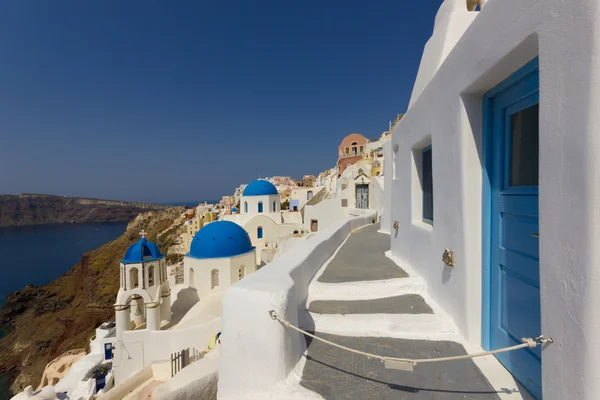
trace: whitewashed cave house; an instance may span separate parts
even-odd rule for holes
[[[395,129],[388,151],[393,157],[392,189],[386,193],[390,207],[385,229],[391,232],[391,255],[424,278],[433,297],[447,309],[470,345],[490,350],[519,344],[522,337],[550,336],[555,344],[497,356],[498,361],[536,398],[559,399],[597,399],[600,392],[600,346],[596,339],[600,324],[600,278],[597,261],[600,256],[600,215],[595,211],[600,201],[600,139],[600,35],[600,2],[593,0],[489,0],[479,13],[468,9],[465,0],[444,0],[437,14],[433,32],[425,47],[407,112]]]

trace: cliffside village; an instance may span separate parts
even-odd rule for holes
[[[221,300],[227,287],[275,260],[299,243],[306,240],[342,217],[346,210],[381,210],[384,169],[383,145],[390,140],[390,130],[402,119],[400,113],[380,137],[370,140],[357,132],[344,137],[338,148],[336,165],[317,175],[304,175],[300,181],[287,176],[275,176],[240,185],[231,196],[223,196],[218,204],[203,203],[186,211],[172,224],[180,229],[179,241],[169,249],[161,249],[145,238],[145,232],[140,232],[140,240],[128,249],[121,262],[120,289],[115,301],[115,322],[108,322],[99,327],[91,340],[89,354],[68,352],[48,364],[37,392],[32,386],[13,398],[65,398],[74,399],[109,398],[146,399],[148,394],[164,392],[180,369],[204,357],[209,349],[215,346],[221,331]],[[134,379],[140,371],[145,371],[144,380]],[[152,218],[152,211],[142,214],[142,218]],[[173,258],[167,263],[166,254],[181,256]],[[332,213],[334,203],[340,207],[338,213]]]
[[[376,141],[354,133],[340,140],[335,167],[297,182],[285,176],[260,179],[241,186],[217,205],[201,205],[180,217],[181,239],[178,249],[161,249],[142,236],[126,251],[120,264],[120,290],[115,295],[115,319],[98,328],[87,355],[71,363],[51,368],[38,389],[28,388],[14,399],[233,399],[387,399],[406,398],[597,399],[600,393],[598,332],[600,233],[597,220],[600,114],[598,106],[600,35],[600,6],[596,0],[442,0],[430,38],[425,45],[406,114],[398,116]],[[182,259],[167,267],[164,254],[176,252]]]

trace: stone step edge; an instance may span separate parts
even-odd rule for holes
[[[302,328],[306,330],[343,336],[360,337],[383,337],[407,339],[432,340],[440,341],[447,340],[462,343],[463,339],[458,333],[452,320],[446,317],[433,314],[350,314],[346,315],[336,314],[324,314],[308,313],[308,317],[303,321]]]
[[[397,278],[385,280],[373,281],[363,281],[339,283],[322,283],[314,281],[309,287],[308,291],[307,306],[313,301],[320,300],[336,300],[340,301],[363,300],[372,300],[398,296],[406,294],[417,294],[421,295],[426,293],[427,288],[424,280],[419,277],[409,277],[407,278]]]

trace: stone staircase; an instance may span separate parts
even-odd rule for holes
[[[390,243],[389,236],[377,232],[379,226],[374,224],[352,233],[329,263],[321,269],[309,287],[308,308],[310,320],[303,323],[304,328],[316,331],[316,335],[348,347],[378,355],[415,358],[428,358],[466,354],[452,321],[446,314],[432,303],[428,305],[426,286],[420,277],[411,277],[385,255]],[[386,369],[382,362],[336,348],[307,337],[307,349],[300,380],[301,386],[327,399],[498,399],[498,392],[490,384],[472,360],[439,363],[418,364],[412,372]]]

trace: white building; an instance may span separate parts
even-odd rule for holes
[[[247,274],[256,271],[256,261],[255,248],[252,244],[248,233],[241,227],[235,223],[227,221],[216,221],[200,229],[192,241],[190,251],[184,258],[184,283],[186,287],[195,288],[200,298],[205,297],[213,290],[221,290],[241,279]]]
[[[600,349],[596,337],[600,324],[598,313],[600,286],[597,261],[600,255],[597,205],[599,201],[600,133],[600,65],[597,55],[600,50],[600,3],[596,0],[490,0],[479,13],[468,11],[463,0],[445,0],[437,14],[432,36],[426,44],[407,113],[395,129],[392,144],[395,173],[391,192],[391,221],[399,227],[391,235],[392,254],[425,278],[432,295],[452,316],[470,344],[492,350],[520,343],[520,337],[536,337],[542,334],[553,337],[556,344],[496,357],[535,397],[553,399],[597,399],[600,392]],[[440,261],[445,248],[454,252],[454,267]]]
[[[274,185],[266,180],[255,180],[246,186],[240,199],[240,208],[239,213],[228,215],[224,215],[224,220],[234,222],[241,226],[247,231],[252,243],[256,248],[257,263],[260,263],[262,250],[270,243],[276,243],[279,238],[288,235],[300,232],[302,228],[302,217],[300,213],[295,213],[283,210],[281,210],[280,197]]]
[[[165,258],[155,244],[146,240],[144,230],[141,234],[142,238],[136,243],[129,247],[120,265],[120,287],[114,307],[116,314],[116,335],[118,340],[123,332],[132,328],[138,328],[143,325],[149,330],[159,330],[161,321],[169,321],[171,317],[170,287],[169,285]],[[133,306],[133,315],[130,314]]]

